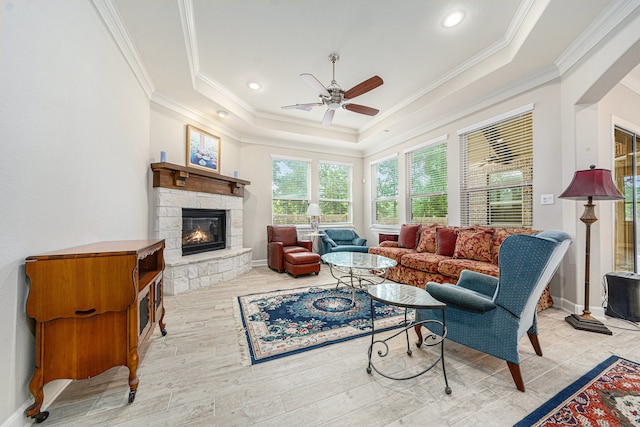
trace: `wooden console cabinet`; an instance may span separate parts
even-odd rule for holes
[[[139,354],[157,323],[162,334],[166,336],[162,288],[164,239],[100,242],[26,258],[26,273],[30,280],[30,288],[26,306],[26,313],[35,320],[35,371],[28,387],[36,400],[26,411],[26,415],[42,423],[49,413],[40,411],[44,398],[43,386],[53,379],[86,379],[97,375],[115,366],[127,366],[129,370],[129,403],[133,402],[138,385],[137,371]]]

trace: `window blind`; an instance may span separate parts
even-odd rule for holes
[[[373,191],[375,195],[373,199],[372,214],[372,218],[373,224],[382,225],[399,224],[398,207],[398,158],[396,154],[395,156],[380,161],[376,163],[372,164],[372,182],[374,186]]]
[[[459,134],[461,147],[461,224],[466,225],[505,226],[530,228],[532,224],[533,180],[533,134],[532,111],[528,110]]]
[[[285,158],[274,158],[272,160],[272,224],[288,225],[307,224],[308,222],[306,211],[309,203],[310,185],[310,160]]]
[[[322,214],[320,222],[324,224],[348,223],[352,223],[352,165],[347,164],[319,161],[319,202]]]
[[[406,152],[405,157],[407,162],[409,199],[407,205],[407,217],[412,224],[447,224],[448,203],[447,190],[447,144],[445,140]]]

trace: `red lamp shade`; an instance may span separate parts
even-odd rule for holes
[[[623,199],[624,197],[617,189],[613,181],[610,170],[606,169],[596,169],[595,165],[591,165],[589,170],[576,171],[571,183],[559,197],[568,199],[581,200],[587,198],[594,200],[608,200]]]

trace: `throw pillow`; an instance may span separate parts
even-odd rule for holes
[[[417,245],[420,227],[422,227],[418,224],[402,224],[401,229],[398,241],[400,247],[402,248],[415,249]]]
[[[454,253],[454,258],[460,258],[485,262],[492,262],[493,230],[487,229],[474,230],[470,229],[465,229],[458,232]]]
[[[420,235],[418,246],[415,248],[419,252],[423,252],[436,253],[436,225],[429,225],[427,226],[423,226],[421,230]]]
[[[457,235],[456,230],[450,227],[436,227],[436,254],[441,255],[452,257],[454,253]]]

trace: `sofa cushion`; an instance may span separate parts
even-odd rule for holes
[[[368,248],[367,246],[355,245],[340,245],[332,249],[332,252],[359,252],[366,253],[368,252]]]
[[[457,236],[456,229],[452,227],[436,227],[436,253],[439,255],[443,255],[447,256],[452,257],[454,253],[456,240]]]
[[[492,262],[493,260],[492,252],[493,242],[493,229],[462,229],[458,231],[453,257],[456,258],[460,258],[486,262]]]
[[[405,255],[409,254],[416,253],[415,249],[402,248],[396,247],[369,247],[368,252],[372,254],[384,256],[391,259],[396,261],[399,266],[401,263],[401,258]]]
[[[421,228],[419,240],[416,249],[419,252],[423,252],[436,253],[436,224],[432,225],[428,225]]]
[[[348,229],[338,228],[340,229],[328,229],[324,230],[325,235],[335,241],[338,245],[347,244],[353,244],[354,239],[359,236],[352,230]]]
[[[438,266],[439,262],[449,258],[445,256],[427,252],[422,253],[408,254],[403,256],[401,259],[401,265],[410,268],[431,273],[438,273]]]
[[[398,248],[399,246],[399,245],[397,241],[392,241],[388,240],[390,241],[384,241],[379,244],[379,247],[389,247]]]
[[[399,236],[398,243],[401,248],[415,249],[417,245],[419,235],[419,231],[422,225],[416,224],[402,224]]]
[[[438,264],[438,272],[446,276],[454,278],[457,280],[460,276],[461,271],[466,269],[496,277],[499,275],[499,267],[496,265],[491,263],[473,260],[451,258],[443,260]]]

